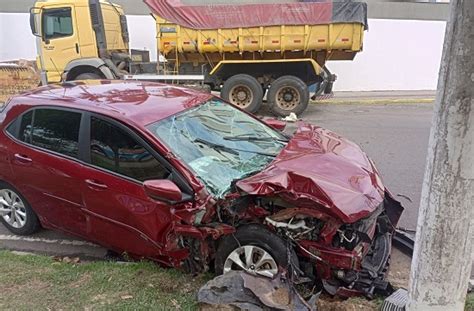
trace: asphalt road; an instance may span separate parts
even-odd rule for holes
[[[415,229],[426,155],[433,104],[398,104],[376,105],[321,104],[309,106],[306,112],[301,116],[304,120],[330,129],[360,144],[376,164],[383,177],[385,184],[406,208],[399,226],[410,229]],[[39,252],[51,254],[78,255],[89,257],[102,257],[105,253],[104,249],[68,236],[54,232],[45,230],[31,237],[23,238],[12,235],[0,224],[0,248]],[[288,130],[294,129],[296,124],[288,124]]]

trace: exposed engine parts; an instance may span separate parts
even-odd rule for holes
[[[272,220],[270,217],[266,217],[265,220],[267,223],[276,228],[278,233],[284,231],[284,236],[288,237],[292,240],[296,240],[305,236],[311,233],[316,227],[308,227],[304,219],[299,219],[301,220],[294,221],[294,217],[287,222],[280,222]]]
[[[262,239],[267,239],[271,236],[280,237],[282,243],[299,263],[292,266],[299,284],[320,290],[324,288],[328,293],[345,297],[363,294],[371,299],[376,293],[389,294],[392,288],[385,278],[390,257],[391,243],[391,235],[394,228],[390,216],[386,211],[384,204],[392,204],[387,200],[372,213],[353,223],[343,223],[316,208],[296,207],[278,197],[269,198],[248,196],[240,196],[224,202],[216,208],[215,215],[221,225],[211,230],[208,224],[204,230],[215,233],[215,239],[220,236],[227,236],[222,244],[213,244],[210,235],[206,241],[198,239],[182,239],[180,244],[190,252],[184,268],[193,273],[207,271],[207,262],[221,256],[223,246],[238,242],[237,247],[241,246],[242,241],[237,241],[239,236],[223,229],[233,227],[242,232],[239,228],[261,226],[258,232],[269,231]],[[238,267],[245,264],[247,256],[231,257]],[[258,253],[251,256],[258,263]],[[278,265],[280,270],[286,268]],[[246,238],[254,238],[253,234]],[[285,255],[280,258],[290,258]]]

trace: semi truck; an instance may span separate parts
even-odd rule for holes
[[[129,35],[125,13],[121,6],[104,0],[47,0],[37,1],[30,11],[30,24],[32,32],[37,38],[37,62],[43,84],[86,79],[119,79],[152,80],[204,86],[213,91],[218,91],[225,100],[250,112],[257,112],[265,96],[271,109],[276,115],[285,116],[293,112],[299,114],[305,110],[310,99],[310,89],[313,88],[313,96],[331,93],[336,76],[329,71],[326,65],[327,60],[352,60],[358,52],[362,51],[364,32],[367,28],[367,8],[365,3],[350,1],[332,1],[278,4],[208,5],[186,5],[174,0],[144,0],[149,7],[156,22],[156,49],[165,60],[155,63],[145,62],[139,54],[132,55],[129,46]]]

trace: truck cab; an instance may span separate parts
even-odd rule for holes
[[[124,74],[130,60],[129,47],[129,38],[126,17],[121,7],[108,1],[98,0],[48,0],[36,2],[34,7],[30,9],[30,24],[32,32],[37,38],[36,44],[38,53],[37,64],[41,71],[41,79],[43,84],[70,80],[89,79],[98,79],[102,78],[111,79],[119,78]]]

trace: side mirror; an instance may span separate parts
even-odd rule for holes
[[[283,131],[286,127],[286,122],[284,121],[279,120],[271,118],[267,118],[269,119],[264,119],[263,122],[267,124],[269,126],[279,131]]]
[[[42,36],[41,33],[40,25],[41,9],[33,7],[31,8],[30,9],[30,21],[29,19],[31,31],[33,35],[37,37],[41,37]]]
[[[164,201],[171,204],[182,200],[182,192],[175,183],[171,181],[166,179],[160,180],[153,180],[145,181],[143,185],[144,185],[145,192],[150,198],[161,201]]]

